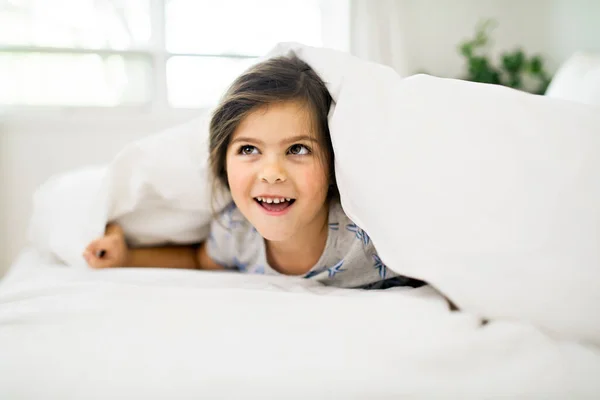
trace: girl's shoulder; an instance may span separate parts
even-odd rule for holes
[[[229,268],[235,267],[240,270],[244,270],[248,260],[256,258],[256,254],[260,253],[260,250],[263,243],[260,236],[254,228],[233,203],[231,203],[215,216],[212,222],[207,242],[207,250],[208,254],[213,260],[219,264]]]
[[[329,229],[338,235],[338,242],[346,242],[347,246],[351,240],[359,242],[366,247],[373,247],[370,238],[367,233],[350,219],[344,211],[339,201],[335,200],[330,203],[329,220]]]
[[[237,207],[233,201],[214,217],[214,222],[227,230],[240,231],[252,229],[252,226]]]

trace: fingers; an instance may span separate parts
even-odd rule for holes
[[[114,246],[114,241],[109,240],[105,237],[98,239],[91,242],[86,248],[83,254],[84,258],[89,265],[94,268],[105,268],[114,267],[114,255],[115,251]]]
[[[107,264],[106,266],[106,261],[101,259],[97,257],[91,253],[87,252],[85,252],[83,256],[89,266],[93,268],[105,268],[109,266]]]
[[[96,239],[89,243],[85,250],[85,252],[91,251],[89,252],[91,252],[95,250],[95,249],[98,245],[98,242],[102,239]]]

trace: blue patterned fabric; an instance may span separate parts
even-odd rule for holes
[[[368,234],[349,219],[338,202],[332,202],[329,209],[328,236],[324,251],[318,261],[303,276],[307,279],[313,279],[327,285],[352,288],[378,289],[409,282],[401,280],[391,281],[396,277],[407,279],[399,276],[387,267],[380,258]],[[207,246],[208,255],[216,262],[226,267],[247,273],[274,275],[280,272],[268,264],[265,241],[232,202],[213,223]]]

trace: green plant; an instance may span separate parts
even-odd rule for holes
[[[459,46],[459,51],[467,60],[467,74],[465,80],[484,83],[497,84],[525,91],[524,78],[528,76],[537,84],[531,93],[544,94],[552,78],[544,68],[542,56],[536,55],[528,58],[521,48],[508,52],[502,52],[500,66],[493,65],[485,51],[490,42],[489,33],[496,25],[494,20],[485,20],[477,26],[474,38],[462,42]]]

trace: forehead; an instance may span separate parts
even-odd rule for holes
[[[298,101],[281,102],[274,103],[258,108],[245,117],[235,131],[232,140],[239,136],[256,138],[266,142],[277,141],[293,136],[302,135],[316,136],[313,122],[314,120],[309,108],[304,104]]]

